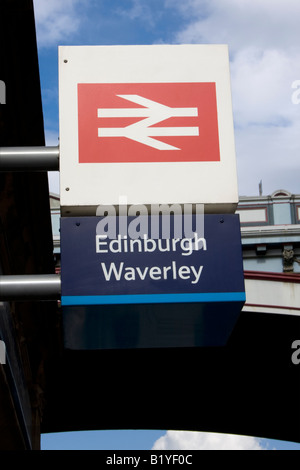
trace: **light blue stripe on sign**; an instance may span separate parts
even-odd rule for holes
[[[245,292],[227,292],[223,293],[199,293],[165,294],[148,294],[126,295],[102,295],[80,296],[61,296],[61,302],[62,306],[89,305],[129,304],[140,304],[163,303],[176,303],[199,302],[205,303],[212,302],[234,302],[238,301],[245,302]]]

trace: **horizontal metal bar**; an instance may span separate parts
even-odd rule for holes
[[[61,279],[59,274],[47,274],[45,275],[0,275],[0,301],[14,301],[37,300],[59,300],[61,295]]]
[[[40,147],[36,147],[0,147],[0,171],[24,172],[31,171],[59,171],[59,146]]]

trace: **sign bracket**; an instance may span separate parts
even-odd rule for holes
[[[6,172],[10,171],[13,172],[54,171],[59,171],[59,146],[29,146],[27,147],[0,147],[0,172]]]
[[[37,300],[60,300],[61,286],[60,274],[41,274],[37,275],[0,275],[0,301],[14,301]]]

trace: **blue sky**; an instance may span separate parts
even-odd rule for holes
[[[299,26],[300,0],[63,0],[34,0],[36,21],[46,140],[47,145],[58,145],[58,82],[57,45],[86,45],[208,43],[229,45],[239,191],[241,195],[258,195],[258,183],[263,180],[263,192],[267,195],[280,188],[299,194],[300,116],[300,106],[295,98],[293,84],[300,79],[300,31]],[[163,448],[188,448],[192,446],[203,448],[228,448],[232,446],[238,448],[288,448],[288,444],[271,441],[260,441],[254,438],[196,433],[182,433],[161,431],[98,432],[42,436],[42,448],[98,448],[117,449],[151,448],[154,444]],[[58,176],[55,172],[49,176],[51,192],[59,192]],[[300,444],[293,447],[300,449]]]

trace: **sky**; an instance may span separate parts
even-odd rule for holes
[[[239,195],[259,195],[259,182],[262,181],[263,194],[270,194],[280,188],[299,195],[300,143],[300,0],[63,0],[34,0],[46,140],[47,145],[58,145],[58,45],[186,44],[229,44],[231,84],[238,175]],[[151,449],[235,448],[239,449],[272,448],[288,448],[291,444],[249,437],[204,433],[180,433],[176,431],[99,431],[82,434],[78,433],[42,436],[42,448],[81,448],[120,448],[133,449],[137,447]],[[50,173],[49,177],[50,191],[59,193],[58,173]],[[300,450],[300,444],[292,447]]]

